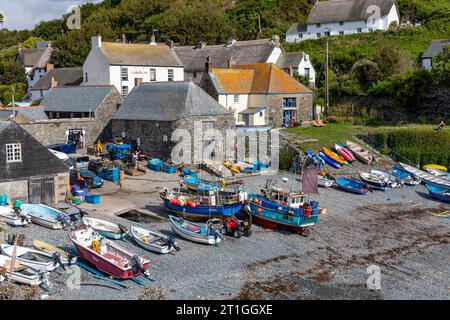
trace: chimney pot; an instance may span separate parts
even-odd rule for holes
[[[280,37],[277,35],[273,35],[272,40],[277,48],[280,47],[281,43],[280,42]]]
[[[207,62],[205,64],[205,71],[209,73],[211,72],[213,67],[212,63],[212,59],[211,56],[208,56],[207,58]]]
[[[58,86],[58,82],[56,81],[54,77],[52,77],[51,80],[51,88],[54,88]]]
[[[294,74],[293,72],[293,68],[290,64],[289,66],[289,74],[292,78]]]
[[[152,34],[151,37],[150,45],[156,45],[156,39],[154,34]]]
[[[123,44],[127,43],[126,35],[123,33],[122,36],[122,42]]]
[[[47,62],[46,68],[46,72],[48,72],[54,69],[54,64],[48,63]]]
[[[98,48],[102,47],[102,39],[100,35],[92,37],[91,41],[92,43],[92,48]]]
[[[175,47],[174,42],[173,40],[168,40],[166,44],[167,44],[169,48],[173,51],[174,49],[174,45]]]

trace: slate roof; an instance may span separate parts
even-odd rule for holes
[[[367,12],[368,7],[374,5],[378,6],[381,11],[381,16],[386,16],[389,12],[393,5],[395,5],[395,0],[330,0],[332,1],[317,2],[312,9],[309,15],[307,22],[308,24],[329,23],[343,21],[357,21],[366,20],[372,13],[371,11]]]
[[[213,68],[209,76],[219,94],[265,94],[288,93],[308,93],[312,94],[312,91],[296,80],[274,64],[258,63],[260,64],[239,65],[228,68]]]
[[[40,105],[45,106],[45,112],[95,112],[105,98],[116,89],[111,85],[89,85],[85,86],[65,87],[56,87],[51,89],[44,98]]]
[[[136,120],[159,121],[173,121],[192,116],[210,116],[226,114],[231,114],[196,84],[191,81],[186,82],[170,82],[144,83],[134,88],[127,97],[127,98],[113,117],[113,119],[120,120]]]
[[[30,106],[28,107],[15,107],[15,114],[16,118],[21,120],[17,122],[32,122],[38,120],[43,120],[48,119],[43,106]],[[4,108],[0,108],[0,119],[8,119],[12,114],[12,107]]]
[[[276,63],[277,66],[283,69],[288,69],[290,65],[294,68],[298,68],[298,67],[300,63],[303,59],[305,55],[304,52],[290,52],[288,53],[283,53],[279,58]]]
[[[427,58],[431,58],[441,53],[444,44],[450,44],[450,39],[436,39],[438,40],[433,40],[432,42],[425,52],[422,56],[422,59]]]
[[[293,23],[290,28],[287,30],[287,34],[296,34],[304,32],[308,31],[307,30],[307,24]]]
[[[51,88],[51,84],[52,76],[57,82],[57,86],[75,86],[81,84],[83,80],[83,67],[78,67],[76,68],[61,68],[53,69],[46,73],[30,90],[47,90]]]
[[[11,125],[11,122],[9,121],[0,121],[0,133]]]
[[[104,56],[111,65],[147,66],[158,66],[181,67],[183,66],[182,62],[178,58],[175,52],[170,49],[169,46],[165,45],[136,44],[124,43],[103,42],[100,50]]]
[[[205,69],[205,64],[208,57],[211,57],[214,67],[223,68],[228,66],[228,60],[232,57],[235,64],[265,63],[273,51],[276,46],[275,42],[271,39],[259,39],[261,40],[239,41],[235,41],[231,46],[230,44],[205,46],[201,49],[196,46],[187,46],[175,47],[175,51],[182,62],[187,72],[203,72]]]

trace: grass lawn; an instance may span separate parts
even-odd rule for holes
[[[292,138],[290,142],[293,143],[302,150],[318,148],[322,146],[333,147],[335,143],[345,143],[346,140],[352,140],[356,133],[368,133],[383,130],[404,129],[433,130],[437,127],[434,125],[428,125],[412,124],[400,126],[370,126],[356,125],[349,123],[328,123],[326,127],[318,128],[314,127],[302,128],[294,128],[284,129],[290,132],[299,135],[299,142],[301,138],[310,139],[317,139],[317,142],[296,143]],[[448,134],[450,139],[450,128],[448,125],[443,131]]]

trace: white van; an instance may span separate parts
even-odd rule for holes
[[[47,149],[62,161],[68,166],[69,166],[69,169],[74,169],[74,166],[68,155],[62,152],[56,151],[51,149]]]

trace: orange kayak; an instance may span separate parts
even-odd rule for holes
[[[342,157],[329,149],[325,147],[322,147],[322,152],[323,150],[324,154],[331,158],[333,160],[341,164],[349,165],[348,164],[348,162]]]

